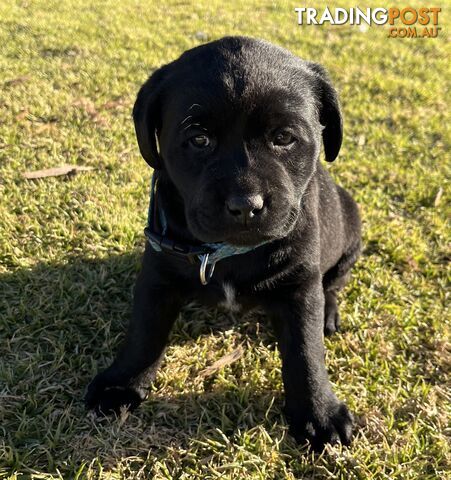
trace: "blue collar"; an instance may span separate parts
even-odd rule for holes
[[[148,241],[154,251],[171,254],[186,260],[190,263],[196,263],[200,262],[200,270],[199,272],[201,284],[206,285],[211,279],[214,272],[215,264],[219,261],[232,256],[245,254],[269,242],[266,241],[255,246],[236,246],[225,243],[205,243],[198,246],[175,241],[167,237],[167,220],[164,211],[157,201],[158,180],[153,173],[151,186],[147,225],[144,231]]]

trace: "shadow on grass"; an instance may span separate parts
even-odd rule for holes
[[[203,448],[201,443],[219,435],[216,429],[230,433],[262,424],[270,425],[268,410],[277,396],[276,405],[281,403],[281,392],[257,391],[250,385],[223,387],[215,386],[213,381],[206,381],[201,392],[164,397],[156,390],[148,401],[124,423],[121,419],[98,419],[86,414],[82,400],[86,386],[96,372],[109,364],[124,334],[131,310],[133,285],[139,268],[141,253],[135,252],[96,260],[73,258],[62,264],[39,264],[34,267],[0,275],[0,335],[2,339],[0,371],[0,412],[2,436],[0,440],[0,468],[32,469],[43,472],[72,471],[80,462],[88,464],[98,456],[111,466],[125,456],[133,455],[144,461],[151,450],[153,463],[166,459],[171,449]],[[265,343],[274,341],[268,325],[248,319],[237,321],[226,315],[190,305],[183,311],[173,333],[171,344],[181,345],[214,331],[231,329]],[[280,416],[280,408],[274,408],[270,415]]]

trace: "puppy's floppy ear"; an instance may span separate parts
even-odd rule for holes
[[[157,136],[161,128],[161,106],[162,86],[164,82],[165,70],[164,66],[154,72],[141,88],[137,96],[133,109],[133,117],[138,144],[141,154],[146,161],[152,168],[157,169],[161,168],[161,160],[157,146]]]
[[[316,73],[316,86],[319,103],[319,109],[320,123],[325,127],[322,134],[326,161],[330,162],[334,161],[338,154],[341,147],[343,135],[343,124],[341,111],[337,93],[332,83],[326,70],[320,64],[309,63],[309,67]]]

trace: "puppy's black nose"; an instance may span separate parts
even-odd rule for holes
[[[250,219],[258,215],[263,211],[264,205],[264,201],[261,195],[252,195],[250,196],[234,196],[229,198],[226,202],[226,206],[228,214],[232,216],[237,221],[245,223]]]

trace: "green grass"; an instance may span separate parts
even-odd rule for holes
[[[387,27],[374,27],[365,32],[355,27],[298,27],[292,3],[201,0],[189,6],[183,2],[100,1],[94,6],[86,0],[0,2],[0,476],[7,478],[302,479],[439,479],[449,478],[449,315],[446,290],[449,229],[447,222],[450,124],[449,109],[450,51],[443,12],[441,37],[434,39],[387,39]],[[321,456],[313,456],[292,442],[280,411],[283,403],[279,356],[267,320],[256,314],[242,319],[190,305],[179,319],[151,397],[135,414],[100,420],[86,414],[81,397],[94,373],[109,364],[123,335],[130,312],[132,287],[145,241],[143,235],[151,171],[138,154],[130,112],[138,88],[152,70],[178,56],[183,50],[226,34],[245,34],[265,38],[327,66],[341,94],[345,120],[344,148],[330,171],[359,201],[364,223],[364,252],[341,299],[344,332],[326,341],[328,368],[337,393],[358,415],[359,427],[351,449],[330,448]],[[22,172],[67,163],[93,166],[96,170],[74,176],[29,181],[22,178]],[[198,372],[242,343],[244,357],[205,379]]]

